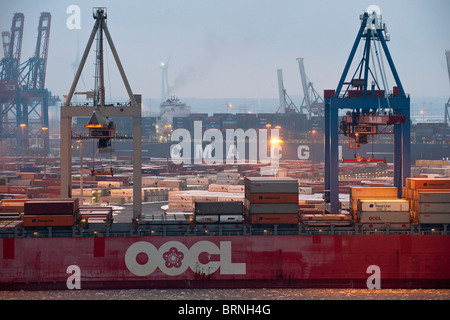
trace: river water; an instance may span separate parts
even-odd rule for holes
[[[360,300],[450,300],[450,289],[382,289],[378,290],[360,289],[187,289],[178,289],[156,290],[137,289],[135,290],[67,290],[45,291],[0,291],[0,300],[181,300],[252,300]]]

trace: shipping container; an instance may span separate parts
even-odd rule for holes
[[[73,226],[77,219],[78,215],[74,214],[70,215],[23,215],[23,226],[26,227],[61,227],[65,226],[68,227]]]
[[[278,204],[266,203],[258,204],[250,203],[247,199],[245,202],[245,207],[248,212],[252,214],[254,213],[257,214],[298,214],[298,203],[276,203]]]
[[[296,193],[247,193],[246,196],[249,201],[253,204],[254,203],[298,203],[298,194]]]
[[[376,212],[368,211],[362,211],[357,213],[357,218],[359,222],[364,223],[410,223],[410,215],[409,211],[402,211],[394,212],[380,211]]]
[[[417,208],[419,213],[449,213],[450,215],[450,202],[446,203],[439,203],[434,202],[430,203],[419,203],[419,207]]]
[[[410,185],[410,189],[450,189],[450,179],[425,178],[407,178],[407,188],[408,186],[408,181]]]
[[[298,180],[296,179],[285,177],[287,178],[271,177],[245,177],[245,187],[246,193],[271,193],[275,192],[284,193],[298,193]]]
[[[243,220],[243,216],[242,214],[240,215],[220,215],[219,218],[220,223],[241,223]]]
[[[369,211],[376,212],[381,211],[385,212],[394,211],[394,212],[401,211],[409,211],[409,201],[401,199],[395,200],[384,200],[380,199],[370,200],[363,200],[359,199],[358,202],[358,211]]]
[[[350,216],[345,214],[330,214],[316,213],[311,214],[301,214],[300,216],[302,223],[307,225],[314,226],[328,226],[332,224],[338,226],[346,226],[351,225],[352,221]]]
[[[361,199],[363,199],[363,197],[372,197],[376,198],[385,197],[397,197],[397,188],[395,187],[351,187],[350,190],[350,196],[354,198]]]
[[[250,214],[247,219],[249,219],[251,224],[298,224],[299,220],[299,218],[298,214]]]
[[[310,195],[314,193],[313,191],[313,187],[306,187],[302,186],[298,188],[298,193],[301,194],[308,194]]]
[[[229,184],[227,192],[228,191],[230,193],[243,193],[245,192],[245,188],[244,185],[230,185]]]
[[[79,201],[77,197],[73,199],[62,199],[40,200],[32,200],[25,202],[24,209],[24,215],[67,215],[75,213],[79,208]]]
[[[232,201],[227,201],[223,202],[195,202],[195,215],[206,215],[210,214],[225,215],[234,215],[232,214],[243,215],[243,202],[239,201],[234,202]]]
[[[228,192],[229,186],[230,185],[228,185],[210,184],[208,190],[211,192]]]
[[[195,217],[195,221],[199,223],[218,223],[219,221],[219,216],[217,215],[196,215]]]
[[[417,189],[417,200],[422,203],[436,202],[441,203],[450,202],[450,190],[448,191],[444,191],[443,193],[442,189],[440,192],[436,191],[430,192],[423,190],[419,189],[418,191]]]
[[[450,214],[434,213],[422,213],[420,214],[419,215],[419,223],[422,224],[450,224]]]

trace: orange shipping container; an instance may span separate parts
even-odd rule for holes
[[[246,195],[249,196],[249,199],[251,203],[297,203],[298,201],[298,194],[296,193],[251,193]]]
[[[0,185],[0,193],[9,193],[9,185]]]
[[[250,217],[250,223],[253,224],[298,224],[299,220],[299,215],[297,214],[251,214]]]
[[[411,189],[450,189],[450,179],[428,178],[410,178]]]
[[[23,215],[23,227],[46,226],[73,226],[75,220],[75,216],[73,215]]]
[[[22,205],[30,199],[2,199],[1,201],[1,205],[4,206],[9,206]]]

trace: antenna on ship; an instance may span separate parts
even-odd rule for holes
[[[93,7],[93,16],[95,23],[65,102],[61,109],[61,197],[68,198],[72,196],[72,152],[71,148],[72,130],[72,117],[90,117],[89,122],[85,125],[89,130],[89,136],[82,139],[98,139],[98,150],[110,150],[111,139],[116,138],[114,123],[108,117],[133,117],[133,191],[133,214],[133,221],[137,221],[141,214],[142,208],[141,189],[141,164],[142,160],[141,119],[141,95],[134,95],[127,78],[107,26],[107,9],[103,7]],[[129,98],[128,103],[105,104],[105,93],[103,59],[103,36],[106,37]],[[96,35],[97,35],[95,74],[95,92],[86,92],[87,98],[93,99],[91,104],[72,106],[71,101],[85,64]],[[104,173],[111,175],[111,171]]]

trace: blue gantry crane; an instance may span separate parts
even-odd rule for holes
[[[24,62],[20,61],[24,22],[24,15],[16,12],[13,17],[11,32],[3,32],[2,36],[5,55],[0,62],[0,140],[2,144],[2,152],[21,154],[25,152],[49,153],[49,127],[48,108],[51,94],[45,87],[46,72],[50,32],[51,16],[50,12],[42,12],[39,20],[37,40],[34,55]]]
[[[377,134],[379,127],[393,126],[394,180],[394,186],[398,188],[398,195],[401,199],[403,185],[406,178],[410,176],[410,98],[405,92],[399,77],[387,45],[389,38],[385,24],[382,20],[381,12],[378,6],[371,6],[360,16],[361,24],[346,64],[336,90],[324,90],[325,108],[324,113],[325,119],[325,209],[326,213],[339,213],[339,189],[338,185],[339,163],[338,154],[339,132],[347,137],[352,148],[357,148],[362,144],[368,143],[370,137]],[[347,78],[358,48],[363,43],[362,57],[357,65],[356,70],[348,81]],[[383,52],[395,82],[393,90],[389,91],[387,74],[384,67]],[[378,160],[371,157],[351,161],[358,161],[374,162]],[[347,113],[339,120],[339,113],[340,109],[348,109]]]

